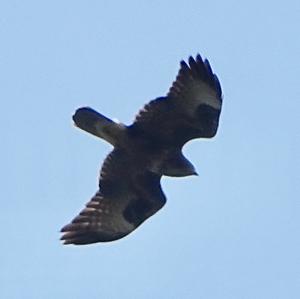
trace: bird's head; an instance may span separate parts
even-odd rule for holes
[[[177,164],[178,166],[176,170],[176,172],[174,176],[178,177],[182,177],[194,175],[198,176],[198,174],[193,164],[183,156],[183,159]]]
[[[176,154],[170,154],[163,164],[162,173],[164,175],[174,177],[183,177],[193,175],[198,175],[196,170],[192,163],[187,159],[184,156],[181,152],[177,152]]]

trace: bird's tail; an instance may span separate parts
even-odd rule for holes
[[[117,123],[99,113],[91,108],[88,107],[78,108],[73,116],[74,124],[81,129],[90,133],[107,141],[114,146],[118,143],[124,138],[124,134],[126,129],[125,125]]]

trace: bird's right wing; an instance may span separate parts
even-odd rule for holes
[[[217,77],[213,72],[207,59],[203,61],[199,53],[195,59],[190,56],[188,64],[182,60],[181,66],[175,81],[173,83],[166,97],[162,97],[149,102],[138,114],[133,124],[129,127],[132,131],[136,131],[140,134],[146,134],[153,137],[161,143],[165,142],[169,146],[181,147],[185,143],[190,140],[196,138],[210,138],[214,136],[217,130],[222,103],[222,93],[220,84]]]

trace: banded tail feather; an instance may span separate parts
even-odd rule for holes
[[[126,129],[125,124],[117,123],[89,107],[84,107],[76,110],[75,114],[73,116],[73,120],[76,126],[81,129],[93,135],[103,139],[107,141],[114,146],[124,137],[124,133]]]

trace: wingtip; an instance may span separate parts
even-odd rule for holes
[[[74,243],[73,242],[69,240],[70,241],[66,240],[60,240],[63,241],[62,244],[62,245],[66,246],[64,245],[74,245]]]
[[[196,61],[200,61],[203,62],[203,60],[200,54],[198,52],[196,56]]]
[[[196,64],[196,62],[193,56],[189,56],[188,61],[190,66],[191,68],[191,66]]]
[[[67,245],[71,244],[66,238],[64,233],[59,239],[59,241],[60,241],[62,245]]]
[[[189,67],[187,63],[183,60],[181,60],[180,63],[181,68],[184,69],[189,69]]]

